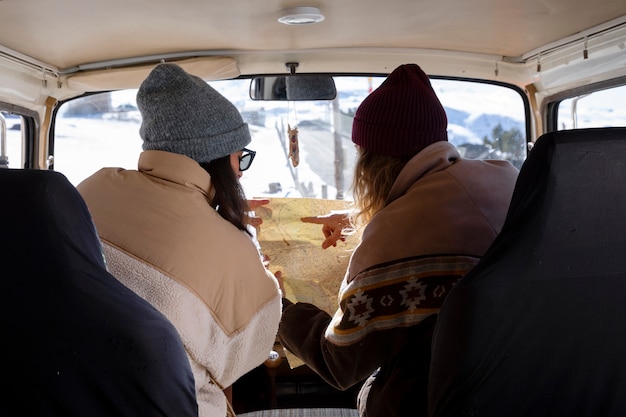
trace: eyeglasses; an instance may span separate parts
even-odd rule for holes
[[[256,154],[256,151],[250,150],[246,148],[242,148],[242,154],[239,158],[239,171],[244,171],[248,169],[249,169]]]

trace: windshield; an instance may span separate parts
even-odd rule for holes
[[[250,79],[215,81],[209,83],[237,106],[250,129],[252,140],[248,148],[257,152],[254,162],[242,177],[241,182],[248,197],[306,197],[327,199],[350,200],[352,176],[356,151],[351,139],[352,122],[356,109],[365,97],[382,83],[384,76],[336,76],[335,81],[338,93],[333,101],[254,101],[249,98]],[[138,155],[142,151],[139,133],[141,118],[135,102],[136,89],[86,96],[63,104],[59,110],[55,128],[54,151],[54,169],[63,173],[76,185],[101,167],[119,167],[136,170]],[[462,155],[468,158],[495,159],[508,159],[519,168],[526,156],[526,113],[524,100],[518,91],[502,86],[464,81],[433,79],[432,84],[447,112],[449,141],[458,147]],[[296,144],[297,159],[289,150]]]

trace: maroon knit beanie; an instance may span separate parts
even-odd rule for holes
[[[415,64],[404,64],[395,69],[380,86],[367,97],[357,109],[353,123],[352,142],[374,153],[396,157],[406,156],[411,157],[430,144],[440,141],[447,141],[447,119],[445,111],[434,91],[426,74]]]

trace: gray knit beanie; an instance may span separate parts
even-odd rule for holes
[[[189,74],[177,65],[166,63],[156,66],[142,83],[137,94],[137,104],[142,116],[142,123],[140,129],[144,150],[160,150],[185,155],[200,163],[212,161],[243,149],[251,140],[248,125],[244,123],[241,115],[234,105],[200,78]]]

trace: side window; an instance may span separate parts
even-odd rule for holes
[[[0,128],[1,132],[0,143],[0,168],[22,168],[24,163],[23,158],[23,137],[22,133],[23,125],[21,116],[10,112],[1,110],[0,113]]]
[[[105,167],[117,167],[136,170],[138,156],[141,151],[141,142],[139,131],[141,119],[140,114],[135,105],[136,90],[126,90],[124,91],[89,95],[64,103],[59,109],[55,123],[54,142],[54,169],[63,173],[75,185],[99,169]]]
[[[558,106],[558,130],[585,128],[610,127],[626,126],[626,95],[626,86],[619,86],[582,95],[563,100]]]

